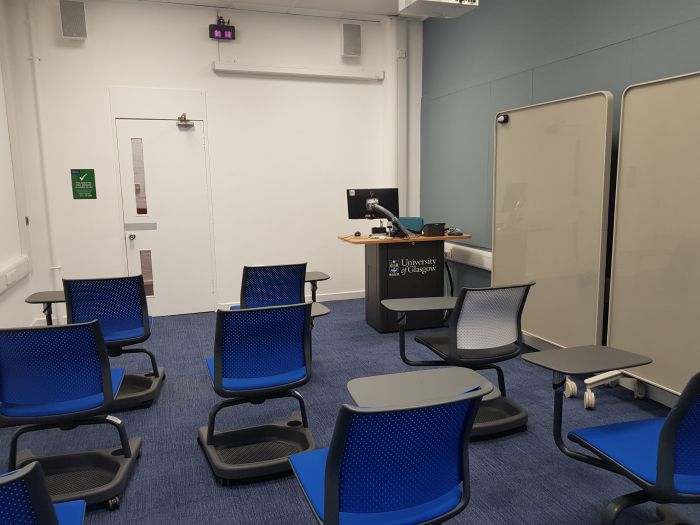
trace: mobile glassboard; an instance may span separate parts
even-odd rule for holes
[[[680,393],[691,376],[700,370],[700,344],[698,340],[700,317],[700,221],[698,217],[700,194],[700,72],[689,75],[631,86],[624,92],[622,105],[608,335],[608,343],[613,346],[645,355],[655,360],[652,364],[625,372],[646,382],[676,394]]]
[[[602,335],[607,224],[613,98],[610,92],[597,92],[502,112],[496,116],[494,164],[493,286],[535,281],[524,310],[522,325],[529,344],[542,349],[553,344],[562,347],[601,343]]]

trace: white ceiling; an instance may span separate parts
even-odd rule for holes
[[[398,15],[398,0],[245,0],[241,1],[235,0],[156,0],[170,3],[174,3],[245,9],[282,12],[297,12],[307,10],[321,11],[330,14],[345,15]]]

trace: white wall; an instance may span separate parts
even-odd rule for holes
[[[12,165],[8,126],[1,66],[0,63],[0,270],[18,257],[21,253],[21,248]]]
[[[345,220],[345,187],[395,186],[400,179],[398,155],[408,155],[406,148],[397,154],[397,112],[408,109],[398,107],[397,91],[408,79],[398,75],[394,19],[363,20],[363,56],[360,64],[343,60],[340,52],[342,19],[222,10],[237,28],[237,42],[219,44],[208,39],[207,28],[218,12],[213,8],[154,3],[93,0],[86,3],[88,34],[86,42],[61,39],[58,0],[37,0],[32,14],[36,44],[39,126],[19,122],[17,132],[22,140],[29,208],[50,222],[51,243],[39,238],[42,286],[59,286],[58,275],[51,276],[49,266],[61,266],[64,276],[117,275],[126,273],[117,166],[109,101],[109,87],[128,86],[203,90],[206,94],[206,123],[212,195],[217,277],[217,300],[221,303],[237,302],[242,265],[308,260],[309,268],[328,272],[333,278],[320,286],[320,294],[340,299],[364,289],[363,249],[341,244],[336,234],[369,228],[369,223]],[[386,69],[388,79],[383,82],[295,79],[217,74],[210,67],[214,59],[248,65],[291,67],[321,67],[335,70]],[[11,33],[12,79],[18,111],[33,112],[31,72],[26,57],[30,54],[24,33],[25,5],[21,0],[9,0],[8,23],[16,28]],[[94,167],[99,198],[95,201],[73,201],[70,190],[70,168]],[[49,208],[43,207],[40,177],[29,167],[43,168],[30,156],[38,151],[43,162]]]
[[[36,314],[36,308],[26,304],[24,300],[32,291],[32,280],[30,276],[25,276],[13,284],[9,289],[5,289],[5,276],[1,273],[29,251],[24,238],[23,226],[19,221],[25,210],[23,199],[23,186],[15,184],[11,143],[9,130],[8,97],[10,90],[6,88],[4,78],[8,68],[6,61],[6,33],[4,24],[0,23],[0,281],[0,328],[26,325],[31,324]],[[0,3],[0,22],[5,19],[5,6]]]
[[[31,323],[33,319],[32,308],[24,303],[24,298],[31,293],[28,275],[6,290],[3,272],[9,265],[15,262],[22,254],[22,249],[14,180],[13,173],[4,86],[2,80],[2,64],[0,60],[0,279],[4,280],[0,284],[0,327],[8,327],[26,325]]]

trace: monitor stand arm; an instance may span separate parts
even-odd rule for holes
[[[394,214],[379,204],[371,201],[367,203],[367,207],[368,211],[372,211],[377,212],[383,215],[395,225],[398,229],[404,236],[408,238],[413,236],[405,227]]]

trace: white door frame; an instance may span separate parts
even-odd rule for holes
[[[119,159],[117,119],[149,120],[169,120],[175,122],[181,114],[186,113],[188,120],[203,122],[204,140],[205,180],[209,219],[210,252],[213,284],[213,309],[218,303],[218,279],[214,230],[211,167],[209,148],[208,122],[206,118],[206,93],[202,90],[195,90],[114,86],[109,88],[110,110],[110,123],[112,130],[113,151],[115,167],[114,171],[115,187],[121,189],[118,193],[117,219],[124,237],[120,243],[122,255],[122,274],[128,275],[128,258],[124,228],[125,222],[123,212],[124,206],[121,188],[121,170]]]

